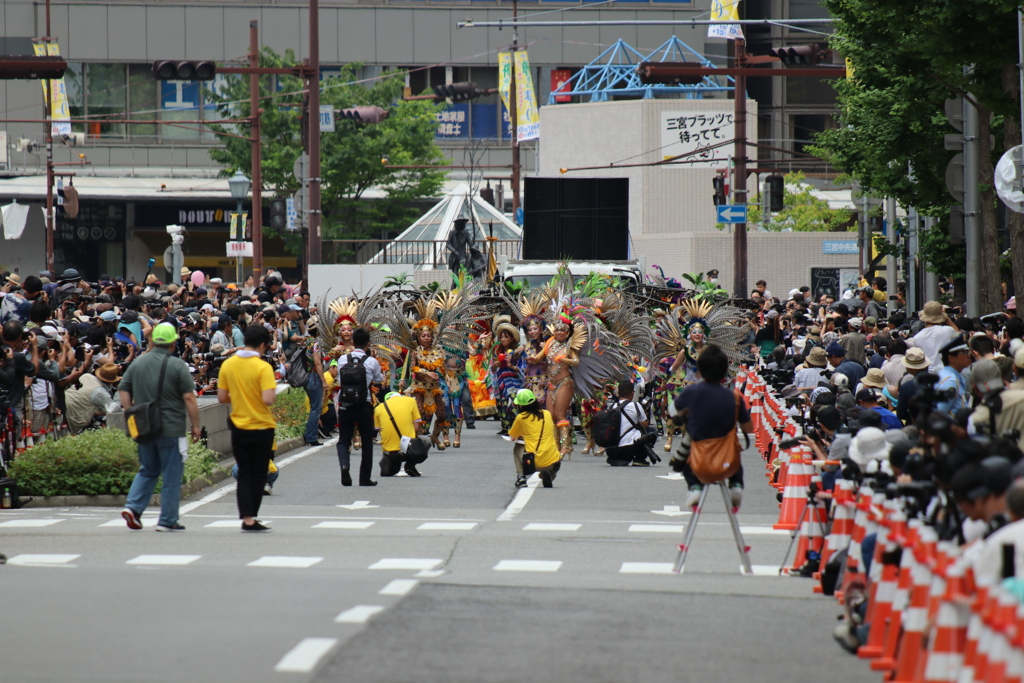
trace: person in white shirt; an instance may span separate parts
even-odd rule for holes
[[[959,330],[944,312],[941,303],[933,300],[925,303],[919,317],[926,327],[907,341],[908,346],[921,349],[925,354],[929,362],[929,371],[937,374],[942,369],[943,365],[940,352],[942,348],[959,335]]]
[[[634,385],[629,381],[621,381],[618,386],[618,405],[621,412],[620,421],[620,438],[617,447],[607,448],[607,461],[610,466],[648,466],[650,453],[646,443],[648,422],[648,417],[640,404],[634,401]]]

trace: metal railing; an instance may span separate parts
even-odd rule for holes
[[[322,263],[347,264],[397,264],[435,268],[447,268],[449,251],[446,241],[424,240],[397,241],[393,240],[324,240],[322,244]],[[518,240],[493,240],[494,257],[506,256],[510,258],[519,258],[522,243]],[[486,255],[490,242],[486,240],[479,240],[473,246]]]

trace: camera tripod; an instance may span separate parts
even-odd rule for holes
[[[721,492],[736,544],[741,557],[743,572],[751,576],[753,572],[748,553],[750,549],[744,542],[731,502],[725,481],[704,485],[701,494],[700,498],[688,524],[682,544],[678,546],[679,552],[673,569],[674,573],[682,573],[686,557],[691,545],[692,539],[709,491],[713,487],[718,487]]]

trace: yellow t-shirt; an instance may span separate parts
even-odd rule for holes
[[[276,428],[276,422],[268,406],[264,404],[262,394],[263,390],[274,389],[276,384],[272,367],[261,358],[232,356],[223,363],[219,374],[218,389],[225,389],[230,393],[231,413],[231,420],[237,428],[252,430]]]
[[[518,414],[509,431],[509,437],[513,440],[522,437],[527,452],[534,452],[536,459],[536,467],[541,468],[553,465],[561,459],[555,440],[555,427],[550,411],[542,410],[544,417],[543,422],[528,414]],[[543,434],[540,432],[543,423]]]
[[[412,437],[416,434],[415,421],[421,419],[415,399],[407,396],[396,396],[386,401],[387,405],[402,434],[396,432],[383,403],[378,404],[374,410],[374,416],[375,426],[380,429],[382,451],[399,451],[401,447],[401,435]]]
[[[335,381],[333,376],[330,372],[324,371],[324,388],[325,398],[322,403],[321,415],[325,414],[328,410],[330,403],[330,399]],[[307,404],[308,402],[308,396],[307,398]]]

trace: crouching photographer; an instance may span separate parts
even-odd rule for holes
[[[612,466],[647,466],[661,461],[651,447],[657,437],[649,426],[648,416],[641,404],[634,401],[634,385],[628,380],[619,383],[617,388],[618,402],[618,411],[620,415],[619,446],[607,448],[606,462]]]
[[[847,427],[839,410],[832,405],[819,405],[812,408],[809,420],[811,424],[802,437],[780,443],[780,449],[790,448],[797,445],[802,445],[811,449],[815,459],[842,462],[847,456],[852,438],[851,430]],[[822,490],[832,491],[839,471],[839,465],[830,464],[823,467],[822,477]]]

